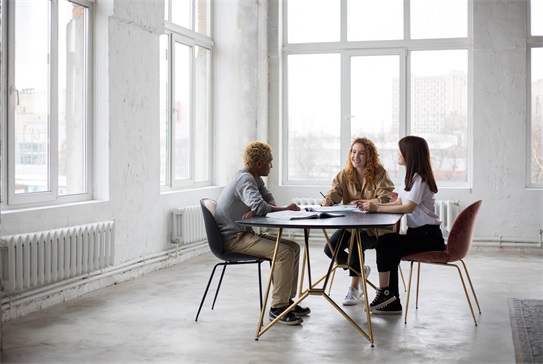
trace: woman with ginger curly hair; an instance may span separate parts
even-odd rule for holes
[[[347,159],[345,168],[337,174],[333,180],[332,187],[326,194],[321,203],[322,206],[329,206],[340,203],[347,204],[367,202],[384,203],[390,202],[394,185],[380,161],[378,152],[374,144],[369,138],[355,138],[351,145]],[[352,278],[348,292],[342,305],[356,305],[364,293],[360,285],[360,263],[358,257],[358,249],[355,243],[349,264],[349,273]],[[337,256],[338,264],[347,264],[348,250],[351,235],[350,231],[342,229],[337,231],[331,236],[330,241],[333,250],[326,244],[324,248],[325,254],[332,259],[334,249],[340,249]],[[377,236],[391,232],[391,229],[360,229],[362,240],[363,250],[374,248]],[[364,269],[366,277],[370,274],[370,267],[365,265]]]

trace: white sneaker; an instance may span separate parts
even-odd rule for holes
[[[350,286],[348,289],[348,292],[345,298],[344,297],[343,305],[348,306],[356,305],[359,301],[361,296],[362,296],[360,291]]]

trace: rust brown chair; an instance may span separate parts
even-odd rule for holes
[[[476,327],[477,321],[466,285],[462,271],[456,262],[460,262],[462,266],[480,315],[481,313],[480,306],[470,277],[464,259],[468,254],[472,244],[478,213],[481,207],[482,201],[478,200],[465,208],[457,217],[454,222],[449,233],[446,246],[445,251],[430,251],[411,254],[402,257],[402,261],[411,261],[410,268],[404,323],[407,323],[407,318],[411,288],[411,282],[413,270],[413,264],[417,262],[417,271],[416,308],[418,309],[419,286],[421,265],[422,263],[448,267],[453,267],[457,269]]]

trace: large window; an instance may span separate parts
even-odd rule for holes
[[[367,136],[375,142],[386,169],[396,181],[404,175],[397,166],[398,140],[405,135],[418,135],[426,138],[431,149],[433,167],[440,186],[465,186],[469,184],[470,157],[468,123],[470,110],[468,103],[470,37],[468,0],[394,0],[384,1],[334,0],[290,0],[282,3],[285,28],[283,34],[283,97],[282,108],[284,151],[288,162],[282,168],[282,183],[289,184],[328,183],[337,171],[344,166],[350,144],[354,137]]]
[[[14,0],[7,2],[7,8],[2,9],[2,19],[7,21],[7,62],[3,62],[7,83],[2,89],[8,106],[3,111],[4,128],[3,152],[8,162],[3,166],[2,181],[8,199],[1,202],[6,206],[45,204],[83,200],[91,198],[90,172],[91,160],[90,84],[91,36],[90,28],[92,12],[92,2],[83,0],[61,0],[43,1]]]
[[[531,119],[529,134],[529,144],[531,147],[529,151],[530,161],[528,168],[529,174],[528,180],[530,185],[539,187],[543,187],[543,0],[532,0],[530,4],[530,26],[528,38],[529,62],[529,90],[531,97],[529,107]]]
[[[193,186],[206,185],[210,183],[210,137],[211,133],[210,122],[211,117],[210,108],[211,57],[213,44],[209,35],[210,1],[201,1],[191,0],[177,1],[167,0],[165,17],[166,33],[161,36],[160,59],[161,111],[160,115],[161,185],[166,189]]]

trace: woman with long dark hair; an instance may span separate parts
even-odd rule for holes
[[[377,239],[376,249],[377,257],[377,266],[379,273],[379,288],[376,296],[370,305],[370,312],[377,314],[402,314],[402,306],[399,298],[398,275],[398,266],[402,257],[408,254],[426,251],[443,251],[445,246],[440,225],[441,221],[434,211],[435,203],[435,195],[438,191],[431,165],[429,148],[425,139],[415,136],[406,136],[399,141],[399,147],[398,164],[405,166],[406,170],[405,178],[396,201],[384,204],[369,202],[358,204],[359,208],[366,211],[385,213],[405,213],[408,228],[406,234],[392,233],[381,236]]]

